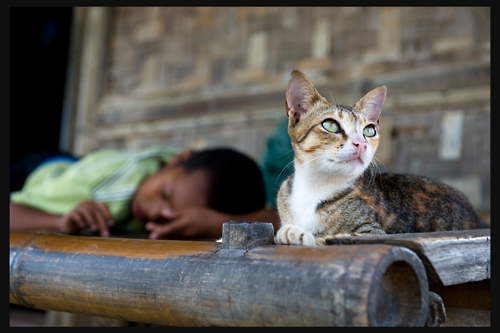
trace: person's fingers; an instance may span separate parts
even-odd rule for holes
[[[102,202],[98,202],[97,205],[99,210],[101,214],[105,220],[107,226],[109,227],[113,225],[114,223],[114,221],[107,204]]]
[[[160,211],[160,215],[164,218],[170,221],[176,219],[177,219],[182,216],[182,212],[176,212],[168,208],[165,208]]]
[[[85,223],[85,227],[83,228],[87,228],[93,231],[97,231],[98,227],[95,223],[94,219],[88,208],[88,205],[81,205],[74,211],[74,215],[78,215],[81,220]]]
[[[188,148],[177,155],[172,157],[168,162],[169,167],[170,166],[174,166],[179,163],[186,160],[189,156],[193,154],[193,149],[189,148]]]
[[[60,223],[60,230],[65,233],[69,233],[70,234],[76,232],[81,229],[84,229],[86,226],[84,222],[79,215],[80,214],[75,214],[74,212],[70,212],[62,217]]]
[[[67,217],[68,221],[69,224],[73,224],[79,228],[79,229],[83,229],[87,227],[86,223],[84,221],[80,215],[76,212],[70,212]]]
[[[151,231],[149,238],[151,239],[174,238],[178,237],[181,233],[185,226],[183,219],[178,219],[166,224],[157,224],[153,222],[149,222],[145,225],[147,230]]]
[[[191,148],[189,148],[187,149],[182,152],[181,152],[180,156],[180,160],[183,161],[190,157],[194,152],[195,151]]]
[[[102,209],[102,205],[99,205],[101,204],[94,202],[90,202],[88,208],[89,206],[89,212],[93,219],[94,225],[96,225],[102,237],[106,237],[109,236],[108,224],[107,213]]]
[[[151,221],[149,223],[148,221],[145,225],[146,230],[151,231],[155,229],[156,227],[156,223],[155,223]]]
[[[100,231],[101,236],[105,237],[109,236],[109,231],[107,226],[107,222],[101,213],[99,206],[96,202],[83,202],[75,211],[75,213],[79,214],[82,219],[85,223],[88,228],[92,231]]]

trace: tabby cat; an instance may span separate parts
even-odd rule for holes
[[[467,198],[459,191],[439,181],[418,176],[386,173],[377,175],[370,167],[379,142],[379,116],[386,97],[387,88],[383,86],[373,89],[352,107],[332,104],[320,95],[308,78],[301,72],[297,70],[292,72],[287,88],[285,105],[289,121],[288,130],[295,156],[294,160],[295,172],[281,185],[277,200],[281,226],[275,238],[276,244],[320,245],[325,243],[325,238],[335,236],[353,236],[469,229],[477,228],[478,218]]]

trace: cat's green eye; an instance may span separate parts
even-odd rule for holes
[[[340,128],[339,124],[336,121],[329,119],[327,120],[326,120],[321,123],[322,127],[328,131],[333,133],[337,133],[340,132]]]
[[[368,125],[368,126],[364,128],[363,133],[366,137],[372,137],[376,135],[376,131],[373,125]]]

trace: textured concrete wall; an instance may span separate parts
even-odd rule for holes
[[[381,142],[378,157],[388,170],[415,173],[444,180],[465,192],[478,210],[488,215],[490,208],[490,9],[457,7],[351,8],[243,8],[206,8],[186,7],[144,8],[124,8],[92,9],[106,12],[101,24],[106,35],[101,60],[96,65],[86,62],[99,78],[94,85],[93,104],[80,110],[81,125],[75,132],[75,146],[75,152],[83,153],[103,147],[136,148],[160,143],[183,147],[234,146],[259,159],[268,135],[278,120],[285,116],[284,103],[286,83],[293,68],[303,70],[326,98],[334,98],[343,104],[352,105],[369,90],[384,83],[388,88],[388,95],[381,119]],[[101,38],[89,28],[83,39],[90,41]],[[86,18],[98,17],[90,11]]]

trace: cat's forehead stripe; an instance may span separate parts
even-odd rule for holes
[[[343,105],[335,105],[333,109],[329,109],[330,113],[332,111],[336,113],[336,116],[340,119],[344,119],[344,118],[348,119],[351,123],[353,125],[357,124],[361,120],[359,116],[359,111],[356,110],[351,107],[350,107]]]
[[[356,112],[351,108],[343,105],[339,105],[339,114],[347,114],[352,123],[355,124],[359,120],[357,112]]]

